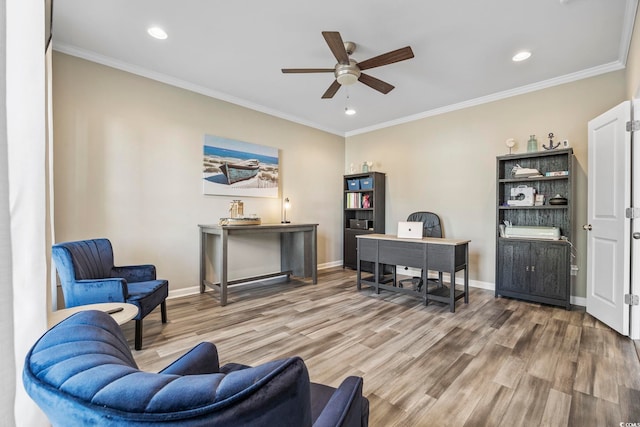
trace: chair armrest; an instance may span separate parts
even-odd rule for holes
[[[128,290],[126,282],[119,278],[113,278],[109,279],[92,279],[78,280],[73,282],[72,286],[68,286],[65,292],[64,298],[66,307],[71,307],[88,304],[112,302],[125,302],[125,299],[128,294]]]
[[[345,379],[333,394],[320,414],[314,423],[312,427],[367,427],[368,423],[369,407],[367,399],[362,396],[362,391],[363,381],[361,377],[350,376]]]
[[[194,375],[219,373],[219,362],[217,350],[214,344],[207,342],[202,342],[159,372],[163,374],[186,375]]]
[[[114,266],[111,272],[111,277],[116,278],[124,278],[128,282],[140,282],[156,280],[156,269],[154,265],[147,264],[145,265],[121,266]]]

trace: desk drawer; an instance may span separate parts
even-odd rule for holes
[[[452,271],[453,268],[456,272],[457,271],[465,266],[467,261],[466,257],[467,245],[429,245],[428,250],[428,269],[438,271]]]
[[[404,241],[400,242],[381,240],[379,243],[379,262],[384,264],[399,265],[403,265],[411,267],[422,268],[425,262],[426,252],[425,252],[427,245],[420,243],[413,243]]]
[[[376,260],[377,246],[378,242],[377,240],[363,239],[357,239],[358,245],[358,254],[361,261],[368,261],[375,262]]]

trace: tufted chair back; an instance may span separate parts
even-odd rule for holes
[[[101,239],[85,240],[72,242],[68,242],[63,245],[57,246],[55,250],[67,250],[72,260],[72,268],[64,269],[59,269],[59,273],[61,281],[67,281],[93,279],[99,279],[111,277],[111,273],[114,266],[114,258],[112,246],[108,239],[102,238]],[[72,272],[75,277],[62,277],[68,275]]]

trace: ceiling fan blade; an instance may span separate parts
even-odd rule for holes
[[[333,72],[336,70],[333,68],[288,68],[286,69],[281,69],[282,73],[316,73]]]
[[[343,41],[339,32],[331,32],[325,31],[321,33],[325,39],[325,40],[334,56],[337,60],[339,64],[348,65],[349,63],[349,57],[344,46]]]
[[[409,59],[415,57],[410,46],[406,46],[408,47],[401,48],[366,60],[358,63],[358,67],[362,70],[364,70],[389,64]]]
[[[333,97],[339,89],[341,86],[336,79],[320,98],[324,99],[328,99]]]
[[[361,74],[358,80],[364,84],[384,94],[386,94],[395,88],[390,84],[369,75],[362,73]]]

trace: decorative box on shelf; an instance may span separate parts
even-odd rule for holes
[[[354,190],[352,191],[360,190],[360,180],[358,179],[349,179],[348,181],[347,179],[348,186],[348,190]]]
[[[373,182],[372,178],[362,178],[364,179],[360,179],[360,189],[363,190],[373,189]]]

